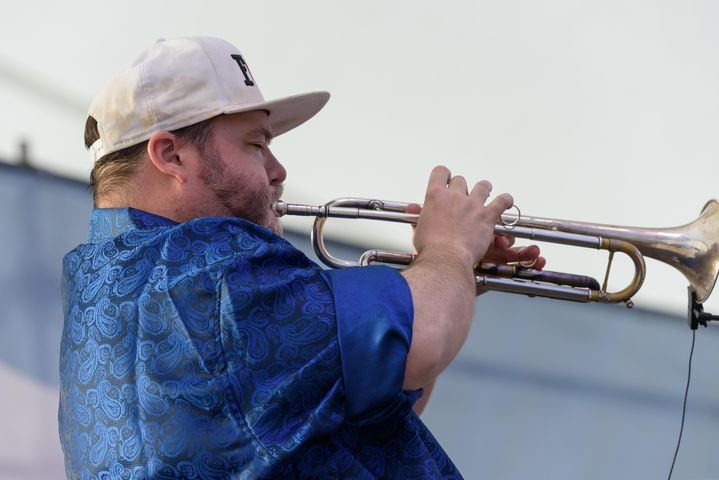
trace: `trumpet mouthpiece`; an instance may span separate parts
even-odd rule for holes
[[[281,200],[279,200],[273,204],[273,208],[279,218],[287,214],[288,210],[287,204]]]

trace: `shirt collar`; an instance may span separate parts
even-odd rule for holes
[[[88,243],[100,243],[116,237],[124,233],[138,229],[148,229],[174,226],[178,223],[164,217],[140,210],[132,208],[98,208],[93,210],[90,220],[88,239]]]

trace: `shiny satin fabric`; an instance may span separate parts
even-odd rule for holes
[[[411,341],[412,307],[410,292],[401,275],[386,266],[326,272],[273,232],[239,219],[205,218],[181,224],[135,209],[98,209],[93,212],[88,241],[65,256],[63,283],[65,322],[61,350],[60,434],[68,478],[460,478],[452,463],[411,408],[419,393],[401,391],[407,350]]]

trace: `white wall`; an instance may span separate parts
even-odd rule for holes
[[[81,143],[85,106],[109,75],[156,38],[209,33],[227,38],[241,47],[268,98],[311,89],[328,89],[334,96],[325,111],[308,125],[276,141],[275,150],[290,171],[286,199],[317,204],[347,194],[420,202],[429,168],[441,162],[472,180],[491,178],[497,191],[510,191],[525,214],[643,226],[673,226],[694,219],[707,198],[716,197],[719,112],[719,70],[715,50],[718,40],[719,3],[710,0],[506,1],[418,1],[194,2],[189,1],[45,2],[30,0],[4,8],[0,43],[0,156],[14,156],[20,138],[31,140],[33,157],[41,164],[82,178],[90,167]],[[651,261],[645,288],[636,299],[637,306],[679,313],[685,311],[685,281],[676,271]],[[592,256],[546,247],[551,267],[602,276],[603,263]],[[375,226],[360,235],[408,239],[407,233],[387,233]],[[719,300],[711,299],[706,308],[719,310]]]

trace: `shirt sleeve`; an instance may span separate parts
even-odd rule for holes
[[[405,279],[396,270],[386,266],[372,266],[339,270],[323,271],[323,275],[330,286],[334,300],[341,361],[346,397],[346,413],[349,418],[372,411],[379,407],[390,403],[402,390],[407,356],[412,339],[413,305],[410,291]]]
[[[222,387],[228,408],[240,428],[262,454],[253,460],[261,470],[266,462],[279,464],[312,439],[325,438],[337,433],[346,423],[359,424],[376,423],[399,411],[408,411],[416,398],[402,391],[406,358],[411,340],[413,309],[409,288],[400,273],[384,265],[333,271],[325,271],[281,239],[262,242],[236,234],[238,255],[222,272],[218,280],[220,315],[219,333],[226,384]]]

